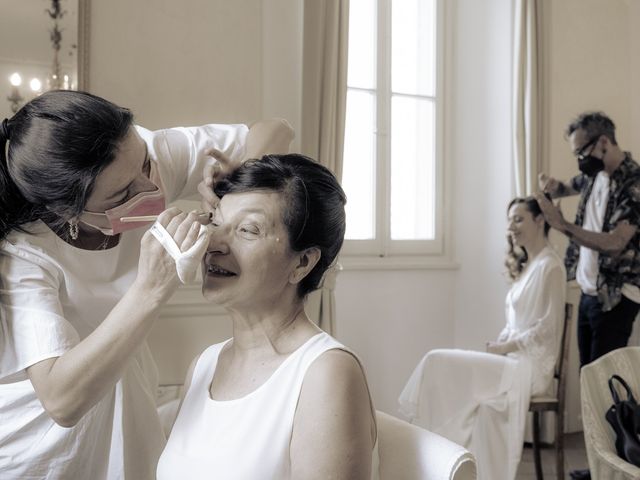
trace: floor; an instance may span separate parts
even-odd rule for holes
[[[588,467],[583,435],[582,432],[578,432],[565,435],[565,479],[569,479],[569,471],[576,469],[583,469]],[[517,480],[536,480],[532,447],[526,446],[523,450],[522,456],[516,479]],[[555,451],[552,447],[542,448],[541,456],[544,480],[557,480],[555,469]]]

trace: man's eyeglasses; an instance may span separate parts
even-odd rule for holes
[[[588,155],[584,153],[591,147],[594,147],[595,145],[598,141],[600,137],[599,136],[595,138],[594,138],[587,143],[576,152],[574,153],[577,159],[580,160],[584,160]],[[590,155],[591,151],[589,151]],[[590,149],[593,150],[593,148]]]

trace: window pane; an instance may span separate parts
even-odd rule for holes
[[[392,96],[391,159],[391,238],[395,240],[414,240],[433,239],[435,228],[435,112],[434,103],[430,100],[400,96]]]
[[[375,230],[375,198],[374,194],[375,176],[375,137],[374,133],[375,121],[375,94],[355,90],[348,90],[347,97],[346,119],[342,184],[347,196],[346,214],[347,220],[346,239],[373,239]]]
[[[402,93],[418,95],[435,96],[435,45],[436,15],[435,0],[392,0],[392,89],[394,93]]]
[[[376,0],[358,0],[350,3],[349,10],[349,36],[348,59],[348,74],[347,85],[353,87],[371,89],[376,87],[375,72],[376,64],[375,60],[376,50]]]

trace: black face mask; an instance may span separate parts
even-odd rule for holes
[[[604,170],[604,164],[603,160],[592,155],[588,155],[578,159],[579,170],[586,175],[590,177],[596,176],[598,172]]]
[[[593,151],[599,140],[600,136],[596,136],[583,146],[576,155],[578,162],[579,170],[589,177],[594,177],[599,172],[604,169],[603,159],[598,158],[593,156]],[[589,151],[588,155],[583,154],[584,151]]]

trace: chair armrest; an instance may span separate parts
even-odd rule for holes
[[[463,447],[439,435],[391,416],[377,410],[380,465],[380,480],[403,478],[420,478],[426,480],[474,480],[476,476],[475,460],[472,454]]]
[[[594,480],[635,480],[640,479],[640,469],[634,465],[625,461],[614,452],[610,451],[603,451],[594,448],[595,457],[590,459],[589,465]]]

